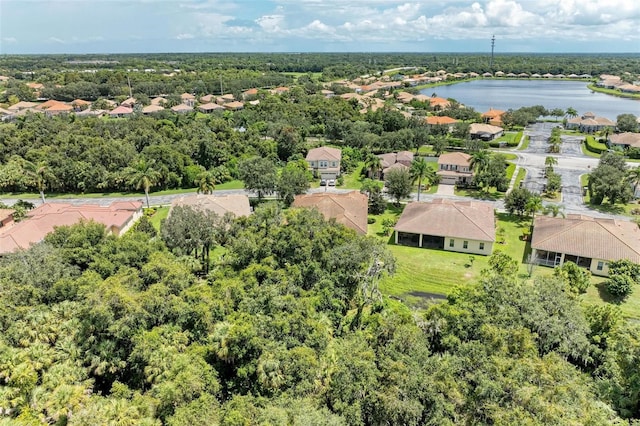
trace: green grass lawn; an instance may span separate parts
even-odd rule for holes
[[[344,174],[342,175],[344,180],[344,184],[339,187],[347,189],[353,189],[360,190],[362,185],[362,180],[361,173],[364,166],[364,162],[359,162],[358,164],[352,173]]]
[[[144,193],[139,191],[134,192],[113,192],[91,193],[45,193],[46,199],[73,198],[85,198],[89,199],[96,198],[123,197],[144,197]],[[150,192],[149,196],[157,196],[190,193],[196,192],[196,188],[177,188]],[[244,189],[244,183],[240,180],[233,180],[222,184],[217,184],[215,187],[216,190]],[[0,199],[5,198],[34,199],[40,198],[39,193],[1,193]]]
[[[608,294],[605,285],[606,278],[598,277],[592,277],[592,284],[584,295],[580,296],[582,301],[589,304],[613,304],[618,306],[621,310],[625,318],[636,320],[640,320],[640,289],[635,288],[633,293],[623,302],[618,302]]]
[[[520,183],[523,181],[526,176],[526,169],[522,168],[520,168],[514,182],[514,188],[518,188],[520,187]]]
[[[523,142],[518,149],[519,150],[524,150],[528,148],[530,141],[530,137],[527,135],[526,135]]]
[[[156,210],[155,214],[149,218],[150,222],[158,232],[160,229],[161,221],[167,217],[170,207],[166,206],[168,207],[157,207]]]

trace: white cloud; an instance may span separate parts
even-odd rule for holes
[[[180,33],[182,34],[178,34],[175,38],[178,40],[187,40],[195,38],[196,37],[192,34],[188,33]]]
[[[12,43],[16,43],[18,40],[14,37],[4,37],[1,39],[3,42]]]
[[[59,38],[53,36],[48,38],[48,41],[51,42],[62,44],[65,44],[65,41]]]
[[[285,15],[264,15],[254,21],[264,30],[269,33],[275,33],[279,32],[283,29],[281,26],[285,20]]]

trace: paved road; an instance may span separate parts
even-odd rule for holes
[[[550,154],[546,152],[551,131],[558,124],[552,123],[536,123],[525,130],[525,134],[530,136],[530,143],[527,149],[520,151],[511,151],[518,156],[517,165],[527,171],[523,186],[535,192],[541,192],[546,181],[544,177],[545,161],[546,157],[553,156],[558,160],[558,164],[554,167],[555,171],[561,175],[562,183],[562,203],[565,213],[575,213],[601,217],[610,216],[590,209],[582,203],[582,187],[579,177],[598,165],[598,159],[586,156],[581,151],[581,138],[570,136],[562,136],[561,154]],[[108,205],[115,201],[124,201],[139,200],[144,202],[144,194],[139,196],[121,197],[107,197],[91,199],[81,198],[55,199],[55,201],[76,204],[91,202]],[[154,206],[169,206],[173,200],[185,194],[175,194],[173,195],[150,195],[150,203]],[[436,198],[467,199],[471,198],[452,195],[430,194],[421,194],[421,201],[428,201]],[[309,192],[348,192],[352,190],[332,187],[325,187],[310,189]],[[216,190],[215,194],[243,194],[254,196],[251,192],[243,190]],[[497,210],[504,210],[503,200],[493,201]],[[1,199],[5,203],[11,205],[18,199]],[[411,195],[412,200],[417,200],[417,192]],[[40,204],[40,199],[28,201]],[[619,216],[621,218],[628,219],[627,217]],[[637,164],[629,163],[635,167]]]

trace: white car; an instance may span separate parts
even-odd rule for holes
[[[328,186],[335,186],[335,181],[334,179],[330,179],[329,181],[328,179]]]

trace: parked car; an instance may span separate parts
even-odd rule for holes
[[[325,179],[321,179],[320,184],[320,186],[325,186],[327,185],[327,181]]]
[[[335,181],[334,179],[330,179],[329,181],[328,179],[328,185],[331,186],[335,186]]]

